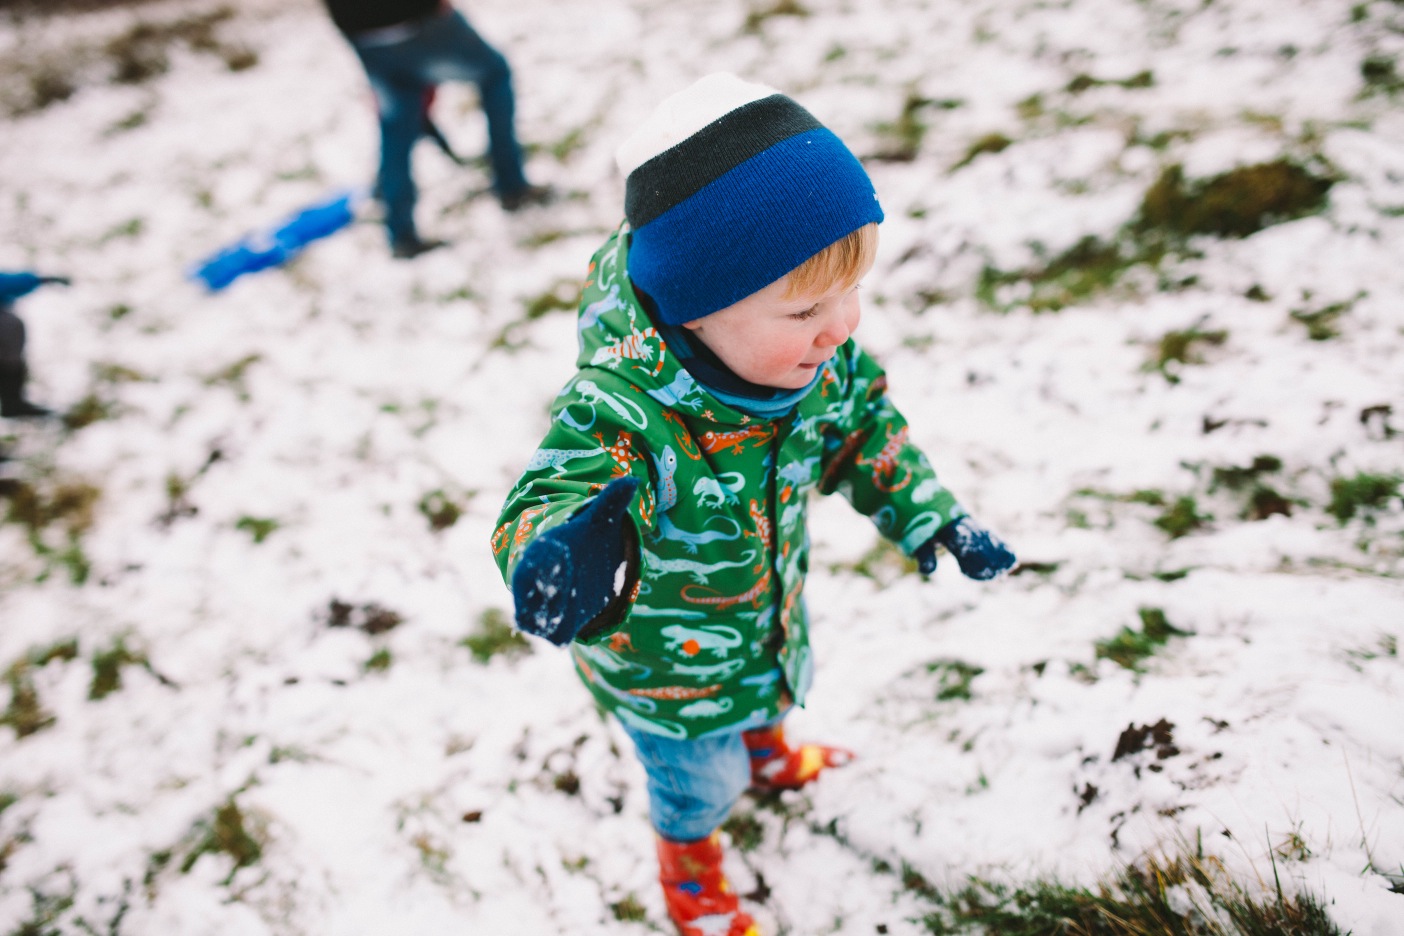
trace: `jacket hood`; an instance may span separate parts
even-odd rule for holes
[[[579,344],[577,367],[583,372],[599,368],[615,373],[666,407],[708,414],[709,421],[722,425],[742,425],[755,421],[710,394],[681,364],[658,331],[634,289],[626,270],[630,231],[625,222],[596,253],[581,298],[577,325]]]

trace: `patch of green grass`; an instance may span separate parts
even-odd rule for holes
[[[113,227],[100,236],[98,246],[104,245],[114,240],[133,239],[140,236],[145,231],[145,220],[139,217],[134,217]]]
[[[460,641],[470,652],[477,662],[484,663],[499,655],[511,656],[531,652],[531,647],[526,638],[513,628],[505,612],[497,608],[488,608],[481,617],[477,631]]]
[[[647,918],[647,910],[633,893],[628,893],[620,900],[610,904],[610,907],[615,919],[621,922],[644,922]]]
[[[922,920],[928,933],[950,936],[957,934],[989,933],[1004,936],[1264,936],[1340,936],[1340,932],[1319,902],[1311,894],[1286,895],[1279,885],[1273,893],[1259,894],[1232,880],[1223,865],[1215,859],[1187,855],[1173,858],[1151,857],[1127,867],[1094,889],[1068,886],[1055,881],[1041,880],[1022,885],[999,884],[972,878],[962,890],[936,900],[940,907]]]
[[[250,368],[263,359],[261,354],[251,353],[208,375],[204,379],[205,386],[230,386],[241,401],[248,401],[250,397],[247,385],[247,375]]]
[[[249,533],[255,544],[261,544],[270,535],[280,527],[279,521],[272,518],[259,518],[244,514],[235,524],[235,529]]]
[[[936,675],[938,687],[936,697],[937,701],[950,701],[954,700],[969,701],[971,697],[971,686],[975,678],[983,673],[984,669],[976,665],[953,659],[944,659],[926,664],[927,673]]]
[[[363,665],[364,671],[369,673],[376,672],[384,672],[389,670],[393,662],[393,657],[391,652],[388,648],[382,647],[374,651],[372,655]]]
[[[963,157],[950,167],[950,172],[954,172],[968,165],[980,156],[986,154],[996,154],[1002,152],[1015,142],[1002,133],[992,132],[977,138],[967,149]]]
[[[1349,477],[1339,477],[1332,479],[1330,486],[1331,498],[1326,510],[1343,525],[1358,515],[1363,516],[1367,522],[1372,522],[1374,513],[1384,509],[1392,502],[1401,498],[1400,488],[1404,483],[1404,475],[1361,472]]]
[[[85,584],[92,566],[82,547],[81,536],[92,526],[95,506],[102,492],[88,483],[45,479],[34,483],[17,479],[0,481],[0,501],[5,502],[5,512],[0,521],[14,523],[24,528],[31,548],[45,566],[37,579],[44,582],[57,570],[66,570],[73,585]]]
[[[1163,255],[1162,251],[1143,249],[1141,245],[1125,239],[1109,241],[1088,235],[1068,249],[1050,258],[1042,264],[1015,271],[1005,271],[989,266],[982,270],[976,286],[976,297],[989,307],[1004,310],[1025,306],[1033,312],[1055,312],[1069,306],[1079,304],[1111,290],[1120,283],[1128,271],[1144,264],[1157,264]]]
[[[1141,89],[1155,86],[1154,74],[1148,70],[1135,74],[1125,79],[1099,79],[1087,74],[1080,74],[1074,77],[1064,89],[1068,93],[1076,95],[1097,87],[1117,87],[1125,89]]]
[[[1179,383],[1179,370],[1185,366],[1205,363],[1200,349],[1210,346],[1221,346],[1228,341],[1228,332],[1221,329],[1206,330],[1195,324],[1188,329],[1167,331],[1158,341],[1154,355],[1146,365],[1147,369],[1158,372],[1170,383]]]
[[[145,655],[134,651],[128,647],[124,638],[119,637],[108,647],[94,652],[91,658],[93,674],[89,689],[88,698],[94,701],[100,700],[122,688],[122,669],[128,666],[137,665],[149,668],[150,664]]]
[[[554,311],[574,310],[578,307],[581,291],[580,283],[573,279],[561,279],[551,289],[525,302],[523,321],[528,322],[534,321]]]
[[[1174,636],[1192,636],[1193,632],[1182,630],[1170,624],[1162,608],[1144,607],[1137,610],[1142,624],[1138,631],[1125,626],[1116,636],[1104,641],[1098,641],[1095,646],[1095,656],[1099,659],[1107,659],[1126,669],[1139,672],[1145,660],[1151,657]]]
[[[1279,473],[1283,466],[1282,460],[1274,455],[1258,455],[1247,466],[1215,466],[1210,473],[1209,493],[1225,490],[1241,495],[1244,505],[1239,517],[1246,520],[1262,520],[1275,515],[1291,516],[1296,502],[1282,494],[1263,480],[1265,476]]]
[[[111,362],[95,362],[91,367],[93,378],[96,382],[114,384],[147,382],[152,379],[144,374],[125,365]]]
[[[1273,161],[1241,167],[1205,180],[1187,180],[1180,165],[1169,166],[1144,197],[1135,227],[1143,235],[1161,234],[1176,238],[1205,235],[1227,238],[1245,237],[1273,224],[1320,212],[1334,180],[1317,174],[1285,158]]]
[[[246,816],[232,797],[216,809],[212,816],[199,821],[194,829],[195,843],[180,865],[180,873],[188,873],[203,855],[226,854],[233,862],[233,867],[222,883],[228,886],[239,869],[257,863],[262,857],[262,843],[246,825]]]
[[[1352,299],[1333,303],[1319,308],[1304,307],[1292,310],[1289,314],[1291,319],[1305,326],[1308,338],[1314,341],[1326,341],[1341,336],[1340,321],[1366,293],[1362,292]]]
[[[900,162],[912,162],[919,153],[922,142],[929,128],[921,118],[921,111],[935,103],[912,90],[908,90],[897,118],[894,122],[877,124],[874,129],[884,143],[871,158],[883,161]]]
[[[4,678],[10,689],[10,701],[5,711],[0,714],[0,725],[10,726],[18,738],[24,738],[55,724],[55,717],[43,707],[33,680],[32,672],[55,662],[67,662],[77,658],[78,648],[77,639],[67,639],[50,645],[32,648],[21,658],[15,661],[7,668]]]
[[[1201,513],[1196,499],[1191,495],[1182,495],[1169,504],[1163,512],[1152,522],[1172,539],[1180,538],[1203,527],[1213,519],[1212,515]]]
[[[1388,96],[1404,90],[1404,79],[1399,74],[1395,57],[1381,54],[1369,55],[1362,61],[1359,71],[1364,86],[1362,94],[1366,96],[1380,94]]]
[[[743,25],[743,32],[750,34],[760,33],[766,21],[777,17],[788,16],[803,18],[811,15],[809,10],[803,6],[796,0],[776,0],[769,7],[755,7],[750,10]]]
[[[65,428],[71,431],[79,430],[95,423],[112,418],[117,408],[114,404],[101,398],[91,391],[67,409],[60,418]]]
[[[1210,491],[1225,489],[1232,491],[1242,491],[1260,483],[1263,475],[1280,472],[1283,466],[1282,460],[1274,455],[1264,454],[1255,457],[1247,466],[1217,466],[1212,469],[1210,477]]]
[[[431,530],[438,532],[453,526],[462,515],[465,506],[459,500],[440,488],[427,493],[420,499],[417,508],[429,523]]]
[[[736,811],[720,827],[729,837],[733,846],[742,853],[754,851],[761,845],[764,839],[764,826],[754,814]]]
[[[67,931],[58,925],[65,914],[74,907],[76,886],[70,877],[67,893],[50,893],[38,887],[30,887],[31,903],[31,916],[29,920],[19,922],[17,928],[11,932],[10,936],[56,936]]]

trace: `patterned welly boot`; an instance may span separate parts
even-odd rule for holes
[[[814,744],[804,744],[792,748],[787,744],[782,723],[765,728],[743,732],[743,739],[750,756],[752,789],[761,791],[797,789],[812,781],[823,769],[844,766],[856,756],[845,749]]]
[[[713,832],[709,837],[695,842],[674,842],[658,838],[660,880],[669,914],[682,936],[759,936],[759,931],[749,915],[740,910],[738,900],[722,869],[723,852],[718,832]]]

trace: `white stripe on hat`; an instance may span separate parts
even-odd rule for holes
[[[745,81],[731,73],[712,73],[663,100],[645,120],[616,150],[615,160],[625,178],[637,167],[670,148],[678,144],[728,113],[748,103],[779,93],[772,87]]]

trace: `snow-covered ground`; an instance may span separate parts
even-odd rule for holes
[[[923,933],[931,903],[902,868],[943,891],[972,878],[1091,884],[1147,853],[1191,848],[1221,859],[1246,886],[1308,891],[1357,936],[1404,934],[1404,504],[1387,492],[1343,522],[1329,508],[1334,480],[1404,473],[1404,8],[1396,0],[483,0],[469,9],[514,65],[528,169],[562,199],[548,208],[504,216],[477,168],[459,169],[427,145],[417,152],[421,227],[453,245],[412,262],[393,262],[370,218],[286,266],[207,295],[184,277],[193,262],[249,231],[371,175],[377,149],[372,110],[356,61],[315,2],[167,0],[70,17],[0,15],[0,269],[34,268],[74,279],[20,302],[30,332],[31,397],[106,416],[66,432],[55,425],[4,427],[11,521],[0,526],[0,929],[7,933],[363,934],[424,932],[595,934],[669,931],[656,884],[641,768],[577,683],[564,654],[540,646],[479,661],[464,641],[510,615],[486,541],[507,488],[542,432],[575,353],[569,304],[594,248],[621,217],[613,147],[657,99],[707,71],[730,70],[787,90],[866,156],[888,215],[860,337],[889,367],[895,398],[946,481],[1029,564],[995,584],[965,581],[948,560],[930,583],[904,567],[839,499],[816,505],[812,575],[818,681],[791,734],[842,743],[860,753],[852,766],[773,806],[744,802],[761,839],[731,851],[739,887],[771,933]],[[1059,311],[1031,311],[1035,287],[981,272],[1031,270],[1089,235],[1109,244],[1136,216],[1143,196],[1171,164],[1193,180],[1283,158],[1336,180],[1323,210],[1241,239],[1195,238],[1157,268],[1132,267],[1111,287]],[[465,152],[481,152],[484,132],[471,90],[445,88],[438,121]],[[127,35],[129,66],[155,46],[169,70],[128,83],[112,80]],[[1116,663],[1109,640],[1160,633],[1150,655]],[[1155,368],[1169,335],[1189,342],[1189,360]],[[139,56],[129,30],[138,22],[165,26]],[[29,109],[57,81],[74,93],[42,109]]]

